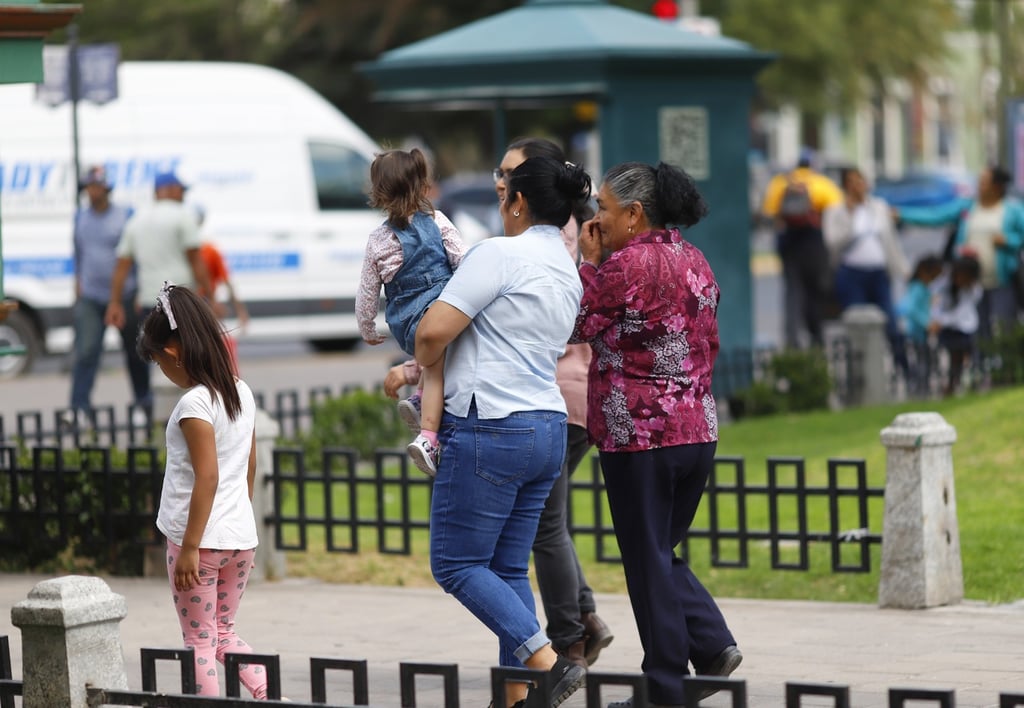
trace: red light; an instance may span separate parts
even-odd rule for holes
[[[679,9],[676,0],[655,0],[651,8],[652,14],[656,17],[663,20],[674,20],[678,18]]]

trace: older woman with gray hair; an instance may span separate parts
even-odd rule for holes
[[[620,549],[629,595],[644,653],[642,665],[653,706],[683,706],[683,680],[692,661],[695,673],[722,677],[731,674],[743,660],[719,607],[674,548],[685,540],[713,465],[718,436],[716,406],[711,390],[713,365],[720,345],[716,315],[720,288],[701,250],[683,238],[679,229],[699,223],[708,209],[690,176],[676,167],[633,162],[616,165],[606,173],[597,198],[597,215],[583,226],[580,241],[583,296],[572,340],[590,343],[594,354],[589,371],[588,430],[598,448],[614,527]],[[630,708],[631,698],[608,708]]]

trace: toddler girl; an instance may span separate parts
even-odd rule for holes
[[[932,357],[928,328],[931,321],[931,315],[933,295],[931,285],[942,274],[943,266],[941,259],[933,254],[920,259],[916,265],[907,286],[907,290],[897,306],[897,310],[904,323],[905,330],[914,354],[914,366],[910,368],[907,382],[910,394],[925,395],[929,392]]]
[[[370,167],[371,187],[369,205],[384,210],[386,221],[369,235],[356,301],[356,315],[363,339],[370,344],[378,344],[386,340],[374,326],[382,284],[386,298],[385,319],[399,346],[409,355],[414,355],[416,327],[427,309],[436,299],[462,259],[464,247],[459,233],[449,219],[434,209],[428,197],[430,185],[426,158],[419,149],[409,151],[391,150],[377,156]],[[420,432],[407,449],[411,458],[420,470],[434,477],[439,457],[437,437],[444,405],[443,356],[437,363],[423,369],[418,393],[399,404],[399,411],[410,428]]]
[[[938,334],[939,345],[949,353],[949,377],[943,394],[949,396],[957,391],[962,377],[965,363],[973,352],[980,321],[978,307],[984,292],[980,283],[980,268],[978,260],[971,256],[961,256],[954,261],[948,279],[936,284],[936,300],[932,310],[932,320],[928,330]]]

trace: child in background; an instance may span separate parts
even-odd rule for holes
[[[939,346],[947,351],[949,356],[949,378],[943,392],[946,397],[958,391],[966,362],[971,356],[975,347],[975,339],[980,323],[978,307],[984,292],[980,283],[980,267],[977,259],[969,255],[962,255],[955,260],[948,276],[936,283],[936,296],[932,311],[932,321],[929,326],[929,331],[938,335]]]
[[[379,344],[386,339],[376,330],[375,321],[382,284],[386,298],[385,319],[399,346],[409,355],[414,355],[416,328],[427,308],[435,301],[463,257],[464,246],[458,231],[447,217],[434,209],[427,195],[431,185],[425,155],[415,147],[412,151],[392,150],[379,154],[371,164],[370,173],[371,181],[370,206],[384,211],[387,220],[370,234],[364,259],[360,284],[356,297],[356,315],[363,339],[370,344]],[[419,469],[430,476],[435,476],[440,451],[436,440],[444,405],[443,357],[436,364],[423,368],[419,392],[399,404],[399,412],[411,429],[420,432],[407,449],[411,458]]]
[[[225,260],[217,247],[209,242],[204,242],[200,248],[200,255],[206,266],[214,293],[210,296],[210,301],[218,317],[222,318],[226,315],[223,304],[216,300],[216,291],[221,284],[225,285],[232,308],[237,319],[240,331],[244,333],[249,321],[249,317],[247,309],[237,296],[235,289],[230,279],[230,274]],[[239,376],[238,359],[238,346],[236,338],[230,332],[225,331],[224,335],[233,367],[234,374]]]
[[[907,382],[911,395],[928,395],[932,365],[932,352],[929,340],[928,328],[931,321],[931,315],[933,295],[931,285],[943,272],[943,262],[938,256],[930,255],[922,258],[917,262],[908,284],[906,292],[897,306],[897,312],[904,322],[906,334],[910,342],[914,358],[914,365],[910,370]]]
[[[254,396],[246,383],[235,377],[220,323],[208,303],[190,290],[164,283],[155,307],[143,322],[136,349],[144,360],[155,362],[167,378],[185,391],[170,416],[166,429],[166,468],[156,525],[167,539],[168,576],[185,646],[194,650],[197,694],[216,697],[219,693],[217,661],[224,663],[224,653],[252,653],[252,649],[235,633],[234,620],[251,571],[258,539],[252,501],[256,465]],[[267,677],[262,665],[243,665],[239,678],[256,699],[267,699]]]

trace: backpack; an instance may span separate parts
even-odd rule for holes
[[[789,177],[781,198],[778,214],[780,218],[788,228],[811,227],[820,227],[821,220],[820,214],[814,207],[809,192],[807,184]]]

